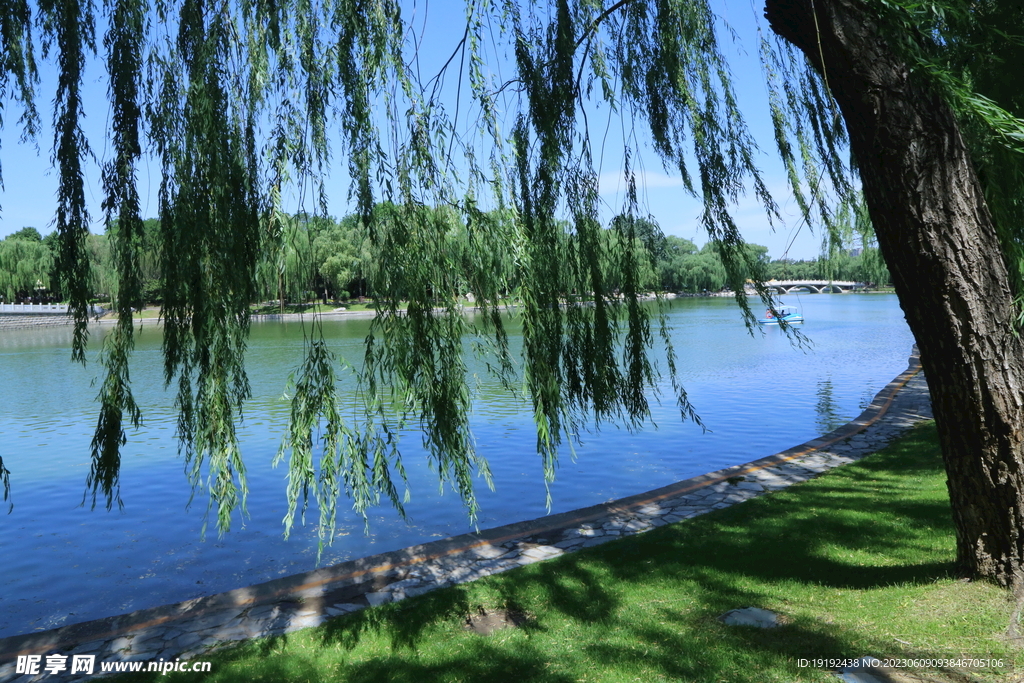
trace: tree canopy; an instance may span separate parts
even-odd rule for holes
[[[608,234],[599,223],[597,175],[585,103],[596,99],[649,126],[655,151],[705,205],[700,221],[712,240],[705,266],[679,270],[677,277],[724,281],[751,320],[743,282],[764,276],[763,256],[745,245],[730,207],[748,189],[775,220],[780,214],[755,161],[757,149],[736,100],[727,61],[718,47],[716,9],[709,0],[625,0],[612,4],[555,0],[547,4],[467,1],[465,29],[440,73],[425,75],[417,69],[416,30],[396,0],[157,0],[107,0],[98,8],[87,0],[13,0],[1,21],[0,85],[20,104],[25,132],[37,130],[36,58],[39,48],[58,65],[52,156],[59,175],[57,274],[76,318],[73,358],[84,360],[89,289],[88,226],[82,164],[90,149],[81,129],[83,64],[97,50],[108,72],[111,131],[102,178],[106,221],[120,322],[102,351],[106,374],[88,484],[94,502],[119,503],[119,463],[127,425],[142,418],[132,396],[128,362],[133,344],[131,308],[140,298],[146,239],[157,239],[163,304],[165,381],[177,387],[178,432],[192,487],[206,490],[222,531],[246,496],[245,471],[234,428],[249,389],[243,361],[252,303],[268,277],[281,283],[298,249],[330,248],[330,230],[319,247],[281,238],[304,228],[285,213],[283,198],[291,185],[309,188],[324,216],[324,172],[343,163],[352,182],[350,196],[376,258],[372,277],[379,304],[359,373],[356,421],[343,419],[335,388],[336,359],[314,331],[295,379],[290,422],[279,456],[289,460],[289,527],[300,500],[315,499],[329,540],[338,498],[348,493],[358,511],[384,497],[402,510],[399,428],[411,419],[421,425],[435,469],[476,512],[472,477],[488,474],[468,435],[469,394],[461,338],[467,332],[486,340],[494,371],[512,391],[522,388],[531,400],[546,480],[553,478],[559,444],[588,419],[639,427],[648,416],[647,392],[659,373],[648,358],[657,335],[669,347],[668,336],[639,302],[653,271],[651,252],[689,249],[659,236],[642,218],[631,147],[624,149],[627,202]],[[874,0],[856,5],[888,30],[901,57],[943,94],[975,134],[1007,251],[1018,245],[1019,178],[998,175],[1004,164],[1018,164],[1022,127],[1013,114],[1018,101],[963,55],[971,41],[1006,42],[992,28],[1001,3],[952,0]],[[852,167],[846,157],[847,133],[826,71],[785,41],[763,34],[760,44],[777,150],[804,219],[819,224],[835,249],[844,225],[835,203],[854,205]],[[139,212],[137,169],[142,154],[154,154],[161,168],[158,231],[148,233]],[[509,300],[522,319],[523,356],[512,358],[501,312]],[[670,347],[667,368],[682,418],[696,418],[675,371]],[[349,256],[341,254],[319,273],[336,284],[349,275]],[[458,299],[469,291],[482,311],[479,324],[462,315]],[[514,76],[503,81],[491,60],[505,49],[514,61]],[[446,77],[460,82],[455,103],[444,101]],[[464,231],[458,251],[451,249],[453,230]]]
[[[38,289],[49,288],[53,267],[53,258],[51,249],[42,240],[35,228],[27,228],[10,235],[0,242],[0,298],[9,303],[13,303],[20,296],[30,296]]]
[[[258,301],[252,309],[264,313],[276,311],[306,309],[310,300],[341,304],[357,297],[375,297],[374,283],[379,260],[358,213],[338,219],[299,213],[283,217],[284,230],[266,243],[257,272]],[[690,240],[664,235],[653,220],[640,217],[638,235],[629,246],[647,266],[640,272],[644,291],[689,294],[724,293],[727,289],[727,273],[716,245],[711,241],[699,249]],[[748,259],[761,267],[758,272],[748,270],[745,277],[769,279],[853,280],[871,286],[886,286],[890,277],[874,243],[869,221],[866,234],[853,243],[869,246],[836,249],[825,257],[800,261],[789,259],[768,260],[767,247],[747,243]],[[52,275],[57,233],[50,233],[44,241],[34,228],[26,228],[0,242],[0,277],[11,284],[6,294],[6,301],[61,300],[60,282]],[[105,235],[88,235],[87,248],[90,275],[89,296],[98,303],[116,299],[117,276],[110,245],[116,238],[117,222],[113,222]],[[140,307],[162,304],[162,276],[160,268],[159,219],[146,219],[140,254]],[[450,224],[446,237],[446,249],[457,256],[453,272],[464,283],[476,266],[464,260],[469,236],[461,216],[451,211],[443,213]],[[603,277],[612,289],[618,288],[619,274],[611,254],[624,247],[619,236],[623,215],[618,215],[601,231]],[[490,267],[502,270],[510,288],[515,289],[515,265],[499,248]],[[569,240],[570,230],[566,223],[561,240]],[[490,220],[504,220],[499,214],[491,214]],[[374,211],[387,211],[383,204]],[[469,288],[462,287],[469,299]]]

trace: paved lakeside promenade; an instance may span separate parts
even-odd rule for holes
[[[931,418],[930,397],[917,355],[912,355],[907,370],[892,380],[857,418],[830,433],[768,457],[713,472],[608,503],[405,548],[214,595],[44,631],[0,639],[0,683],[63,680],[84,680],[92,676],[67,675],[73,655],[93,655],[98,662],[201,659],[208,651],[251,638],[286,633],[318,625],[335,616],[429,592],[437,588],[462,583],[687,519],[806,481],[834,467],[853,462],[878,450],[919,422]],[[40,675],[17,673],[15,662],[18,655],[41,655]],[[64,673],[43,673],[47,655],[67,656],[68,666]]]

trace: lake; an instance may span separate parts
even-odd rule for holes
[[[236,517],[231,531],[219,539],[213,525],[205,541],[199,539],[207,501],[200,495],[187,510],[189,491],[174,435],[173,391],[163,389],[159,327],[147,323],[138,341],[131,377],[146,425],[129,435],[121,469],[124,510],[82,507],[101,366],[93,360],[85,367],[69,363],[70,327],[0,332],[0,454],[11,473],[14,511],[0,517],[3,592],[0,596],[0,637],[40,630],[224,591],[315,568],[317,537],[315,506],[286,542],[282,537],[286,467],[271,468],[287,419],[286,383],[301,358],[304,330],[300,323],[254,322],[247,362],[253,393],[239,431],[249,476],[248,518]],[[807,321],[801,328],[814,346],[799,350],[776,328],[749,335],[731,298],[678,299],[670,305],[669,322],[681,379],[708,432],[680,419],[665,379],[664,403],[651,406],[656,427],[635,433],[609,425],[582,435],[573,457],[565,446],[552,490],[552,512],[557,513],[630,495],[780,451],[829,431],[856,416],[888,381],[905,369],[913,340],[894,295],[788,295],[786,304],[799,304]],[[528,404],[482,377],[471,424],[478,451],[490,460],[496,492],[479,483],[480,529],[546,515],[542,470]],[[407,525],[388,506],[372,510],[369,529],[341,501],[337,535],[320,562],[330,564],[470,531],[465,511],[453,491],[439,491],[436,478],[426,465],[418,435],[410,432],[402,442],[412,497]],[[354,319],[324,322],[325,335],[336,354],[357,362],[370,321]],[[106,329],[93,328],[92,357]]]

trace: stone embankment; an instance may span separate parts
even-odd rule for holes
[[[64,314],[56,315],[30,315],[14,314],[10,315],[0,314],[0,330],[61,326],[70,324],[73,320]]]
[[[97,662],[190,660],[237,641],[317,626],[338,615],[403,599],[644,532],[777,491],[874,452],[918,422],[931,417],[930,395],[916,356],[912,356],[909,369],[889,383],[857,419],[828,434],[777,454],[609,503],[407,548],[219,594],[47,631],[0,639],[0,683],[80,679],[52,674],[25,675],[15,672],[17,655],[60,655],[94,655]]]

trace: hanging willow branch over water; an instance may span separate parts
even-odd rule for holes
[[[44,31],[43,49],[45,54],[52,50],[56,52],[59,71],[56,96],[54,100],[54,132],[53,161],[58,171],[57,209],[55,219],[57,230],[60,237],[57,267],[74,321],[73,360],[85,362],[84,350],[87,338],[89,265],[85,244],[90,222],[85,203],[85,190],[82,166],[90,151],[79,121],[82,116],[81,86],[87,51],[95,50],[93,6],[91,2],[42,0],[39,7]]]
[[[650,358],[657,337],[668,347],[668,371],[681,418],[699,420],[678,380],[664,320],[654,336],[649,312],[640,303],[652,259],[630,219],[615,225],[615,240],[602,237],[597,180],[584,102],[603,99],[628,119],[647,121],[658,153],[706,205],[700,221],[718,246],[748,323],[752,318],[742,290],[747,271],[756,266],[729,211],[749,183],[770,217],[779,214],[754,162],[757,150],[737,105],[725,59],[716,45],[715,17],[706,1],[621,2],[612,7],[556,0],[545,8],[487,0],[467,2],[465,35],[444,69],[461,68],[457,102],[442,104],[444,73],[425,80],[415,67],[417,38],[394,0],[106,0],[104,44],[110,84],[111,151],[103,169],[104,210],[118,271],[118,325],[107,340],[89,493],[120,504],[119,469],[126,420],[137,426],[143,417],[132,396],[128,362],[134,343],[130,309],[140,300],[140,219],[136,167],[145,150],[159,161],[165,381],[177,386],[178,435],[192,492],[206,492],[222,533],[245,502],[247,480],[235,429],[250,391],[243,360],[261,264],[288,229],[281,200],[289,187],[311,188],[320,214],[326,213],[323,174],[346,165],[351,193],[376,258],[372,281],[379,306],[357,374],[356,406],[342,405],[335,386],[338,363],[315,326],[293,380],[290,424],[277,459],[289,461],[287,533],[311,496],[319,506],[321,541],[331,541],[339,496],[347,494],[360,514],[383,498],[402,511],[404,472],[397,434],[415,422],[442,484],[453,486],[475,517],[474,476],[490,481],[487,463],[475,452],[468,419],[472,396],[463,355],[465,334],[480,340],[493,373],[510,389],[530,397],[546,482],[554,480],[560,446],[592,420],[638,428],[649,419],[648,394],[660,377]],[[45,42],[59,63],[54,158],[60,176],[57,222],[61,237],[59,270],[76,319],[73,358],[85,358],[88,269],[83,246],[88,227],[81,168],[90,150],[80,131],[82,67],[94,47],[95,15],[89,3],[39,1]],[[778,144],[795,188],[808,187],[815,200],[800,200],[803,215],[830,220],[815,159],[823,159],[832,188],[845,192],[842,128],[818,80],[784,47],[764,42],[765,68],[785,79],[771,100]],[[5,42],[0,84],[14,76],[31,125],[31,12],[23,5],[0,21]],[[510,301],[522,321],[523,357],[513,358],[502,313]],[[487,64],[508,46],[516,78],[500,83]],[[640,215],[634,175],[626,149],[627,215]],[[482,313],[477,322],[463,315],[460,299],[471,293]],[[457,251],[449,235],[466,231]]]
[[[147,22],[144,8],[131,0],[117,0],[109,9],[110,30],[103,41],[107,51],[107,71],[110,77],[113,157],[103,170],[104,204],[107,231],[113,235],[115,267],[119,277],[117,303],[118,320],[116,328],[105,341],[103,360],[107,373],[99,395],[100,413],[92,447],[92,462],[86,485],[94,508],[97,494],[103,492],[108,510],[115,501],[122,506],[119,489],[120,449],[127,441],[124,429],[125,412],[135,429],[141,425],[141,413],[132,394],[128,360],[134,347],[133,310],[142,300],[141,265],[143,232],[135,170],[141,151],[140,131],[141,119],[140,94]]]

